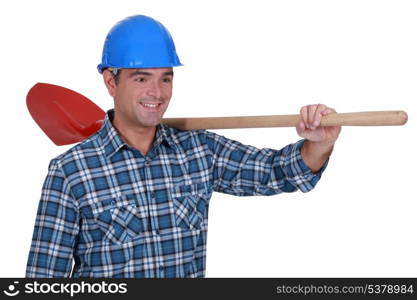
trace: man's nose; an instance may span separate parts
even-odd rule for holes
[[[162,91],[161,87],[159,83],[155,81],[151,81],[147,92],[148,96],[149,96],[153,97],[157,99],[161,98],[162,92]]]

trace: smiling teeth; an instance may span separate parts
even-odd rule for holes
[[[150,104],[144,103],[142,104],[146,107],[154,108],[158,106],[160,104]]]

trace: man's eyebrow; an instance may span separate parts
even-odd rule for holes
[[[131,78],[138,75],[145,75],[149,76],[153,75],[152,73],[144,71],[137,70],[129,74],[129,78]],[[172,76],[174,75],[173,71],[168,71],[162,74],[165,76]]]

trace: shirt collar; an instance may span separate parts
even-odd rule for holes
[[[114,109],[110,109],[112,110],[107,111],[103,124],[102,128],[100,130],[99,134],[101,138],[104,149],[105,154],[108,158],[117,152],[122,148],[127,145],[122,139],[117,131],[112,124],[114,116]],[[168,126],[162,123],[157,126],[155,140],[153,146],[158,146],[163,143],[175,150],[175,144],[170,135],[170,131]]]

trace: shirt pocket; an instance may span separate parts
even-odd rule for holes
[[[209,194],[207,184],[203,183],[198,183],[194,184],[174,186],[172,190],[172,197],[175,214],[175,218],[176,226],[187,230],[200,229],[208,213],[208,202]]]
[[[139,195],[131,194],[115,198],[111,198],[98,201],[91,206],[94,218],[99,228],[103,233],[105,238],[117,244],[125,243],[130,241],[142,232],[146,230],[148,213],[146,205],[139,205]]]

